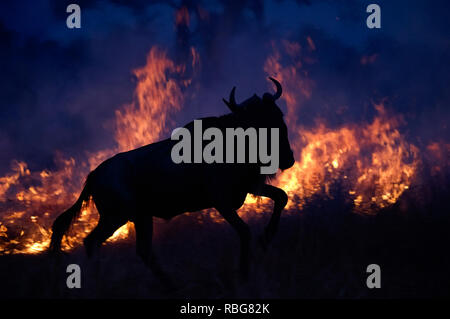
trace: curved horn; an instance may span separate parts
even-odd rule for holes
[[[229,107],[232,112],[234,112],[238,111],[238,105],[236,104],[235,97],[235,91],[236,87],[233,87],[230,93],[229,100],[229,102],[224,99],[223,100],[225,104]]]
[[[273,99],[276,100],[281,97],[282,92],[282,88],[280,83],[275,79],[271,77],[268,78],[276,85],[277,90],[275,94],[273,95]]]
[[[237,106],[235,99],[235,91],[236,87],[233,87],[230,93],[229,99],[231,104],[234,106]]]

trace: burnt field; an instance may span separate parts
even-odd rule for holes
[[[157,220],[154,247],[160,262],[176,283],[176,288],[169,289],[160,283],[135,254],[134,232],[127,240],[104,244],[98,258],[88,259],[82,247],[76,247],[70,252],[56,259],[43,253],[35,255],[0,255],[1,298],[242,298],[391,298],[448,297],[450,290],[450,257],[448,252],[450,217],[449,184],[440,178],[403,194],[396,204],[380,211],[374,217],[352,213],[352,205],[340,191],[343,185],[332,184],[332,198],[319,193],[307,202],[303,210],[285,212],[280,223],[280,228],[269,250],[265,254],[253,239],[252,268],[248,283],[239,279],[237,265],[239,242],[233,229],[226,222],[221,222],[207,214],[182,215],[168,222]],[[263,214],[247,214],[245,218],[251,227],[254,239],[268,221],[271,205],[265,205]],[[80,265],[82,273],[82,288],[69,290],[66,285],[66,266],[73,263]],[[374,263],[381,266],[381,289],[368,289],[366,285],[366,266]]]

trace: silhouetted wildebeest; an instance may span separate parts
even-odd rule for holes
[[[251,236],[249,227],[235,211],[243,204],[248,193],[271,198],[274,202],[274,210],[270,221],[260,239],[260,243],[266,248],[276,231],[282,210],[287,203],[288,197],[284,191],[267,183],[268,176],[260,173],[261,162],[236,164],[222,163],[205,164],[185,163],[175,164],[171,158],[171,150],[176,141],[167,139],[131,151],[120,153],[102,163],[88,175],[85,185],[77,202],[54,221],[50,251],[55,252],[60,250],[62,237],[81,210],[83,201],[87,201],[91,196],[100,215],[98,224],[92,232],[85,238],[84,243],[88,256],[118,229],[129,220],[135,224],[137,253],[155,274],[163,276],[163,272],[156,261],[152,249],[153,216],[168,219],[186,212],[193,212],[214,207],[238,233],[241,245],[240,264],[241,273],[246,277],[249,266],[249,247]],[[283,170],[291,167],[295,161],[289,144],[287,128],[283,118],[283,114],[274,101],[281,96],[282,90],[280,83],[270,77],[278,89],[274,95],[265,92],[262,98],[255,95],[240,104],[235,103],[234,87],[230,94],[229,101],[223,100],[233,113],[217,117],[202,118],[203,128],[214,127],[224,131],[228,128],[279,128],[279,168]],[[190,130],[194,129],[192,122],[184,126]]]

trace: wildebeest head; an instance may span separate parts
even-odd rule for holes
[[[280,83],[272,77],[268,77],[275,84],[277,89],[275,94],[268,93],[264,93],[262,99],[255,94],[250,98],[239,104],[236,103],[235,96],[235,86],[232,90],[228,101],[224,99],[223,100],[233,113],[240,117],[245,122],[247,127],[262,128],[278,128],[279,134],[279,151],[280,163],[279,168],[283,170],[292,167],[295,161],[288,137],[288,130],[284,120],[282,111],[275,102],[282,94],[282,88]]]

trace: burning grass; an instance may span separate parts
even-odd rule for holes
[[[268,57],[264,67],[267,73],[278,79],[284,86],[283,98],[287,107],[286,121],[291,135],[291,142],[297,160],[294,167],[280,174],[274,183],[285,190],[290,196],[286,214],[297,215],[320,196],[323,201],[334,201],[333,185],[340,185],[340,193],[350,205],[349,211],[365,215],[373,215],[396,204],[400,197],[420,182],[418,171],[430,169],[421,163],[425,155],[401,134],[402,119],[397,115],[389,113],[382,103],[373,105],[379,113],[371,122],[345,125],[337,128],[330,128],[322,121],[313,128],[305,128],[297,122],[296,115],[305,100],[311,97],[314,85],[302,67],[309,60],[301,61],[302,46],[284,41],[284,53],[276,50]],[[116,111],[116,128],[115,132],[116,148],[103,150],[87,155],[85,160],[77,160],[58,154],[55,160],[59,169],[53,170],[31,171],[25,162],[14,162],[10,173],[0,178],[0,254],[38,254],[48,247],[51,234],[50,228],[53,220],[76,200],[86,175],[102,161],[115,153],[135,148],[156,141],[164,136],[173,125],[172,115],[183,111],[184,99],[183,91],[193,80],[186,75],[186,67],[174,63],[163,50],[155,47],[150,50],[145,66],[134,71],[137,81],[134,100]],[[98,216],[93,205],[85,205],[80,218],[74,225],[71,233],[64,237],[63,247],[67,250],[77,247],[96,224]],[[443,171],[449,144],[435,142],[428,145],[427,159],[435,175]],[[249,197],[239,213],[247,219],[261,218],[271,205],[267,200],[258,200]],[[187,215],[201,225],[209,220],[221,225],[223,220],[214,210],[209,210],[205,215],[191,214]],[[113,242],[126,240],[133,231],[133,225],[127,224],[118,230],[108,241]],[[200,60],[198,52],[192,47],[192,65],[194,69]],[[287,55],[289,63],[283,62],[282,55]]]
[[[311,197],[303,206],[302,210],[283,215],[279,230],[269,251],[265,255],[253,241],[253,264],[249,282],[244,284],[238,280],[237,253],[239,242],[234,230],[225,223],[220,223],[206,214],[198,214],[200,221],[192,216],[184,215],[177,217],[169,223],[157,220],[157,230],[154,246],[160,262],[177,284],[176,289],[168,291],[143,264],[136,255],[134,244],[127,242],[117,242],[105,246],[97,259],[88,260],[81,248],[77,248],[70,254],[55,260],[45,255],[18,255],[0,256],[0,278],[3,288],[0,294],[2,298],[28,297],[43,298],[278,298],[376,298],[441,297],[448,296],[450,278],[446,270],[450,264],[446,246],[449,240],[449,204],[447,200],[450,189],[450,179],[433,195],[432,202],[423,203],[421,198],[408,196],[405,192],[395,204],[380,210],[377,215],[362,215],[353,213],[353,202],[349,201],[339,182],[333,183],[328,191],[332,198],[320,192]],[[78,263],[82,269],[82,288],[70,290],[65,287],[66,278],[65,267],[71,263]],[[365,269],[371,263],[380,264],[382,271],[382,289],[368,290],[365,284],[367,276]],[[267,221],[267,214],[246,216],[254,235],[258,234]],[[422,185],[419,190],[427,189],[430,185]]]

